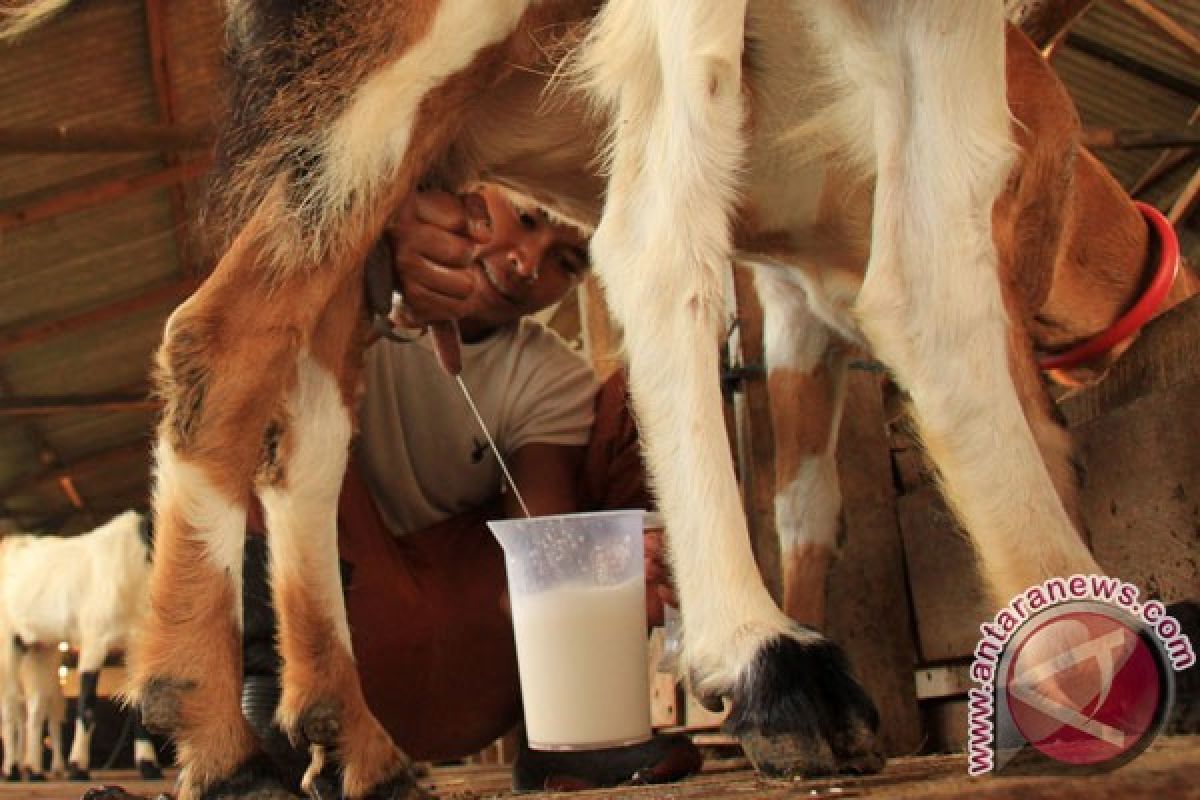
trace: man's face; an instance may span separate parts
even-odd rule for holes
[[[482,184],[476,192],[485,205],[492,224],[492,237],[482,248],[476,264],[480,272],[480,288],[477,298],[479,308],[470,315],[474,321],[491,326],[507,324],[521,317],[541,310],[560,300],[582,277],[589,265],[586,240],[575,228],[553,222],[543,212],[518,210],[499,188]]]

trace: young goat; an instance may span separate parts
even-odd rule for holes
[[[226,780],[255,763],[257,745],[239,711],[240,575],[246,506],[256,492],[266,512],[283,667],[279,723],[313,751],[313,771],[333,747],[347,797],[415,797],[409,765],[365,707],[355,672],[339,581],[334,510],[349,438],[367,320],[363,264],[391,209],[422,179],[453,187],[474,176],[498,179],[595,232],[591,251],[610,306],[624,331],[633,395],[659,500],[671,531],[672,562],[688,627],[684,658],[698,692],[731,700],[731,724],[758,767],[773,773],[878,769],[874,710],[832,643],[784,616],[764,589],[752,558],[721,414],[716,347],[721,326],[723,274],[733,255],[786,276],[804,351],[823,354],[827,341],[813,320],[883,360],[912,399],[914,418],[952,505],[971,535],[998,603],[1051,575],[1097,572],[1039,454],[1054,451],[1060,430],[1020,401],[1024,371],[1015,355],[1030,346],[1008,303],[991,220],[1018,154],[1005,97],[1003,4],[954,0],[699,0],[661,4],[638,0],[345,0],[336,4],[230,0],[226,25],[235,92],[225,139],[224,255],[205,284],[171,316],[158,358],[165,406],[156,449],[158,543],[149,626],[134,663],[139,696],[148,720],[174,732],[183,766],[182,800],[233,791]],[[549,76],[564,74],[557,97],[545,103]],[[848,208],[867,209],[867,220],[842,216]]]
[[[12,649],[4,648],[4,738],[6,766],[17,749],[14,720],[8,712],[19,710],[18,699],[23,696],[27,723],[25,766],[27,773],[41,774],[42,726],[49,712],[62,703],[57,678],[57,647],[62,640],[79,647],[80,690],[74,736],[66,772],[71,779],[87,780],[99,673],[110,651],[132,645],[146,612],[150,566],[150,519],[130,510],[87,533],[69,537],[20,535],[5,537],[0,543],[0,634]],[[135,760],[143,777],[161,776],[153,746],[139,721],[135,741]],[[52,741],[57,740],[62,710],[49,718]],[[61,746],[55,760],[61,768]]]

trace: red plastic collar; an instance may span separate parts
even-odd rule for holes
[[[1106,353],[1138,332],[1157,312],[1173,285],[1180,267],[1180,246],[1175,232],[1170,222],[1155,208],[1143,202],[1135,201],[1136,205],[1158,236],[1161,246],[1161,259],[1151,283],[1143,295],[1132,308],[1104,331],[1087,341],[1062,353],[1040,357],[1038,363],[1041,370],[1056,370],[1076,367]]]

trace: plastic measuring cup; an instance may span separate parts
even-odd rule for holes
[[[529,746],[541,750],[584,750],[608,748],[643,742],[651,737],[642,527],[643,510],[623,510],[487,522],[504,551]]]

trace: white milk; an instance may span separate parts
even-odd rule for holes
[[[648,739],[651,734],[645,620],[644,581],[640,578],[612,587],[569,585],[530,595],[514,596],[512,607],[526,725],[530,745],[536,749],[559,749],[614,746]]]

